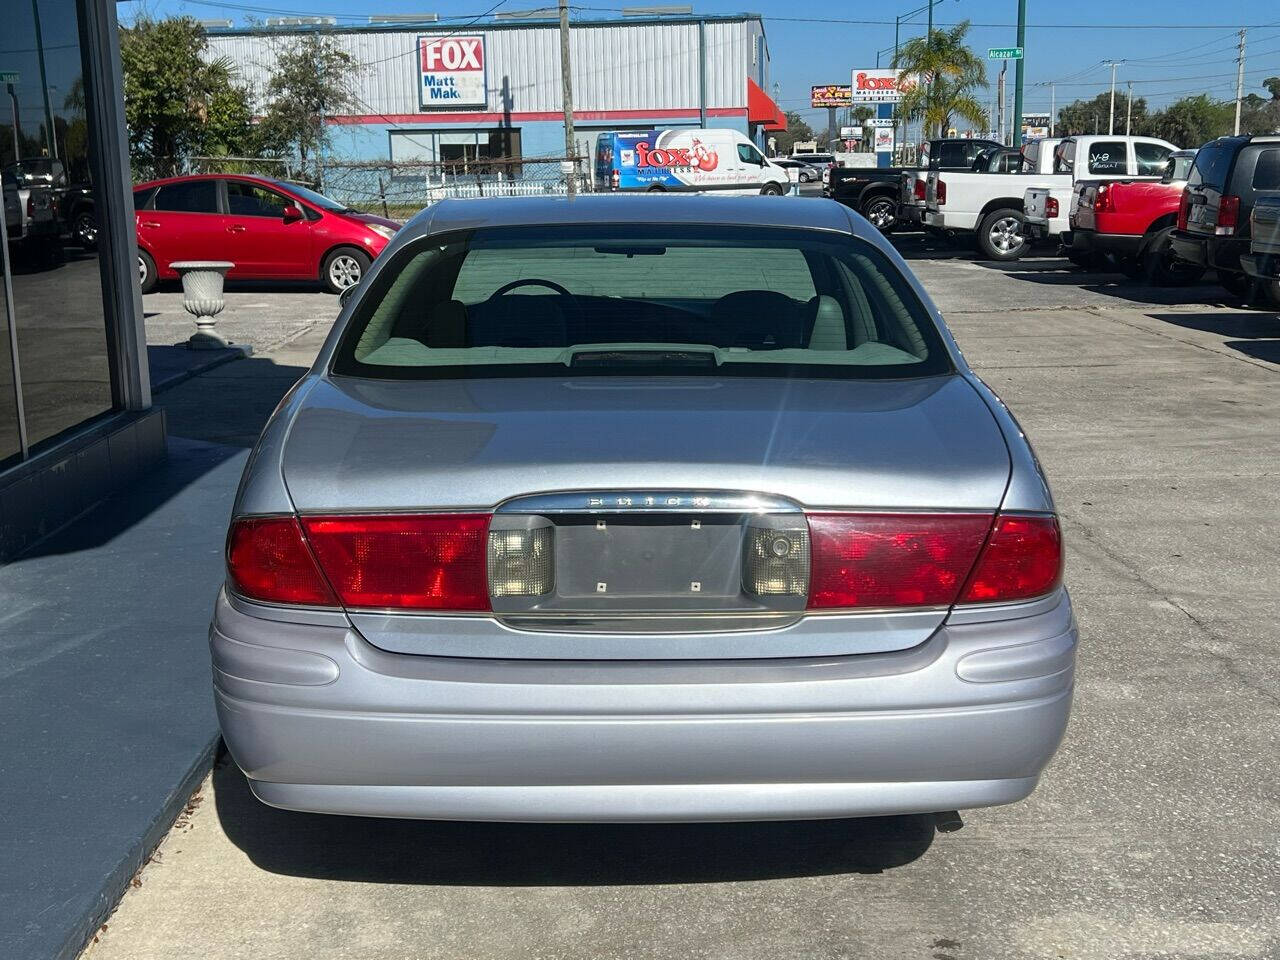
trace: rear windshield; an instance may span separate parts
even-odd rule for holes
[[[590,225],[477,229],[425,238],[397,252],[359,302],[334,359],[334,374],[402,379],[455,377],[605,375],[811,376],[847,378],[918,377],[952,371],[951,363],[930,315],[898,269],[870,244],[845,235],[818,231],[707,225]]]
[[[1197,153],[1189,179],[1189,186],[1193,187],[1203,185],[1222,193],[1226,191],[1227,176],[1233,159],[1243,141],[1223,139],[1211,142],[1201,147]]]

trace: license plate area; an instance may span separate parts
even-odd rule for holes
[[[564,517],[556,523],[556,571],[560,597],[566,600],[616,601],[624,603],[643,600],[654,606],[687,598],[701,601],[703,605],[738,597],[741,592],[742,518],[731,515],[672,514],[659,516]]]
[[[587,498],[590,509],[555,509],[559,504],[580,502],[572,495],[526,498],[503,506],[494,517],[495,528],[549,524],[554,540],[554,586],[539,596],[490,596],[494,612],[508,620],[532,617],[669,618],[676,616],[798,616],[806,605],[809,558],[807,521],[798,506],[749,495],[630,494]]]

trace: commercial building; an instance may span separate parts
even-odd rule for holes
[[[151,403],[141,301],[135,276],[136,249],[114,0],[23,0],[5,5],[0,49],[0,167],[5,212],[0,245],[0,564],[134,479],[165,456],[164,422]],[[81,236],[72,235],[79,219]]]
[[[353,110],[332,117],[332,154],[347,159],[452,163],[565,155],[559,27],[552,9],[547,19],[490,20],[463,26],[424,22],[345,27],[281,25],[245,29],[209,28],[209,54],[228,58],[255,92],[264,90],[275,55],[307,30],[322,30],[356,61]],[[769,53],[760,16],[745,14],[728,16],[646,16],[571,21],[571,60],[577,155],[589,156],[599,130],[681,126],[733,127],[763,143],[764,130],[785,128],[781,112],[769,96]]]

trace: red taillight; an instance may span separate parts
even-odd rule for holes
[[[946,183],[939,179],[936,184],[936,189],[935,193],[937,205],[945,205],[947,198],[947,190]]]
[[[990,514],[812,514],[808,517],[811,547],[811,576],[808,608],[860,608],[926,606],[948,606],[956,601],[992,525]]]
[[[398,515],[342,517],[302,517],[303,526],[320,566],[344,606],[355,607],[473,611],[490,609],[486,568],[486,545],[490,516],[485,514],[453,515]]]
[[[1191,204],[1190,194],[1189,190],[1184,189],[1180,199],[1177,225],[1177,229],[1181,231],[1186,231],[1188,226],[1190,208]]]
[[[620,171],[616,169],[611,171],[610,180],[610,188],[613,190],[617,190],[620,186]]]
[[[914,198],[917,200],[922,201],[926,200],[926,182],[917,178],[914,183],[913,192]]]
[[[1223,195],[1220,199],[1215,234],[1227,236],[1234,234],[1238,225],[1240,206],[1240,197],[1231,195]]]
[[[1095,194],[1094,207],[1095,212],[1115,212],[1115,207],[1111,192],[1106,184],[1098,186]]]
[[[1048,219],[1054,219],[1059,216],[1060,208],[1059,202],[1056,198],[1050,197],[1046,199],[1045,214]]]
[[[991,603],[1029,599],[1049,593],[1061,582],[1063,563],[1061,535],[1057,519],[1051,516],[1002,515],[998,518],[988,542],[960,598],[959,603]]]
[[[273,603],[337,606],[337,599],[318,567],[305,541],[297,520],[293,516],[238,519],[231,528],[227,546],[227,567],[230,584],[235,592],[247,598]]]

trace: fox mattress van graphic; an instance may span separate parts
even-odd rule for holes
[[[597,181],[603,186],[616,190],[723,191],[758,192],[777,181],[784,189],[789,187],[786,173],[768,162],[751,141],[737,131],[688,128],[608,133],[599,136],[596,160]]]

